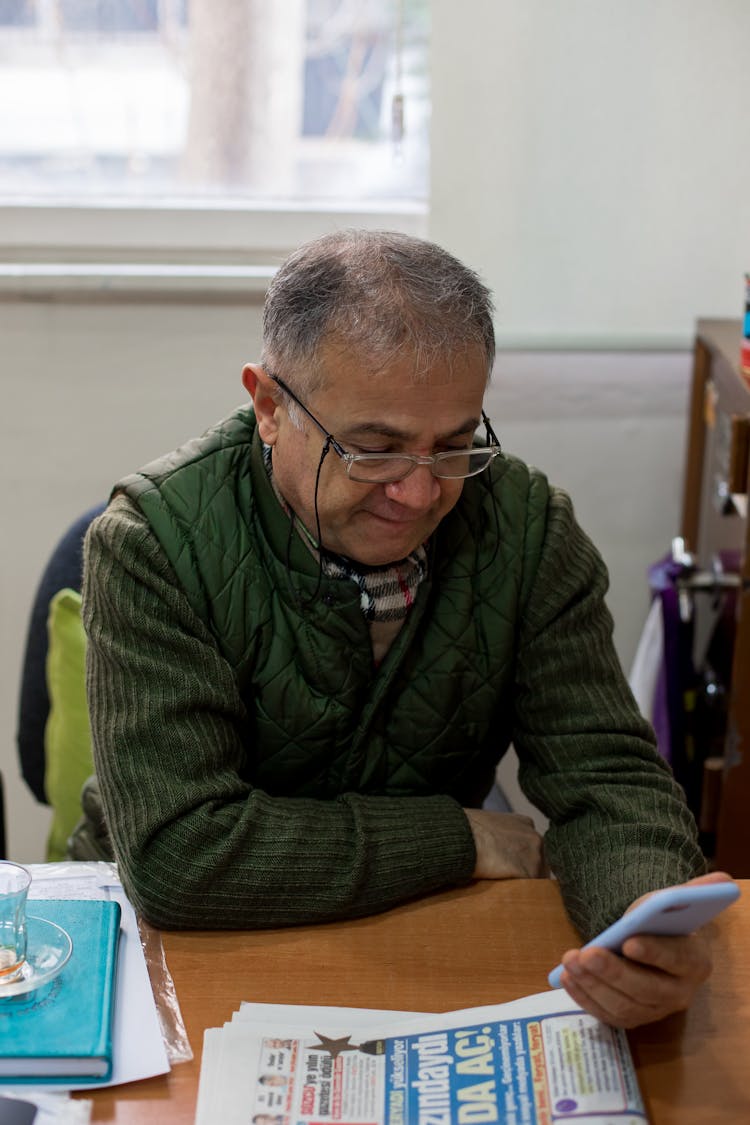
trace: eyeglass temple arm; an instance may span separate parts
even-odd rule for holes
[[[280,377],[270,372],[267,372],[268,376],[296,403],[321,432],[339,456],[343,458],[347,457],[346,451],[340,445],[335,438],[320,422]]]
[[[485,426],[487,435],[488,443],[496,446],[500,449],[500,442],[492,427],[489,418],[483,408],[481,412],[482,421]]]

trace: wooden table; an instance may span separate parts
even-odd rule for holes
[[[92,1121],[130,1125],[193,1125],[204,1028],[222,1025],[241,1001],[341,1005],[426,1011],[439,1011],[505,1001],[546,989],[546,973],[577,939],[562,907],[557,886],[551,881],[478,882],[467,888],[432,896],[377,916],[346,923],[257,932],[163,933],[163,941],[195,1059],[175,1066],[168,1076],[95,1092]],[[750,881],[745,881],[743,897],[713,924],[716,969],[689,1012],[629,1034],[646,1106],[654,1125],[739,1125],[750,1120],[750,1077],[748,1073],[750,1030]]]

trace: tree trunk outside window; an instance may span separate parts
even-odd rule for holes
[[[301,128],[305,29],[305,0],[286,0],[282,3],[271,3],[267,0],[191,0],[189,7],[190,59],[190,106],[187,141],[182,163],[182,178],[194,187],[235,189],[236,194],[285,197],[293,194],[295,142]]]

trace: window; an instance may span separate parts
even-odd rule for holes
[[[0,0],[0,196],[5,204],[50,203],[94,204],[109,200],[141,205],[185,202],[189,204],[368,204],[424,201],[427,197],[429,98],[427,61],[428,0],[31,0]]]

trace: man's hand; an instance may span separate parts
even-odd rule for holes
[[[563,955],[562,985],[580,1006],[604,1022],[620,1028],[630,1028],[659,1020],[690,1005],[697,989],[709,977],[712,966],[708,936],[704,929],[688,936],[665,936],[637,935],[626,940],[620,956],[595,945],[586,950],[570,950]],[[689,885],[730,881],[730,876],[720,871],[690,880]],[[630,909],[647,896],[641,896]]]
[[[473,834],[476,852],[475,878],[499,879],[544,877],[547,873],[543,855],[543,842],[531,819],[519,814],[493,812],[486,810],[464,809]]]

